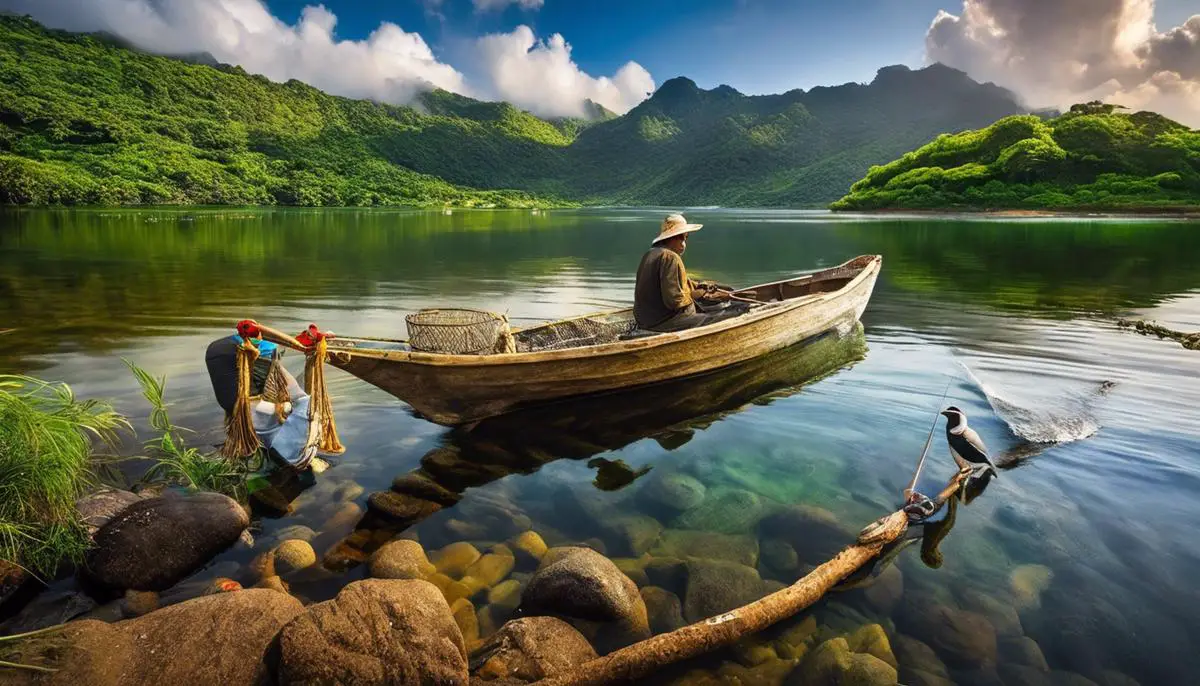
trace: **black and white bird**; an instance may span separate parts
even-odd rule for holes
[[[980,436],[968,426],[966,413],[956,407],[950,406],[940,413],[947,418],[946,434],[951,454],[961,472],[967,475],[968,483],[974,480],[983,478],[987,475],[998,476],[997,470],[989,458],[987,448]]]

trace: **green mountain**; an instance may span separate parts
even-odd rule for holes
[[[295,80],[280,84],[196,54],[179,60],[137,52],[110,37],[53,32],[26,18],[0,17],[0,204],[126,204],[153,203],[359,205],[385,204],[526,206],[547,203],[798,206],[822,205],[840,196],[870,168],[947,132],[976,127],[1022,110],[1011,93],[940,65],[914,71],[902,66],[882,69],[873,82],[749,97],[727,86],[704,91],[684,77],[665,82],[652,97],[621,117],[589,102],[587,119],[543,120],[506,103],[486,103],[442,91],[428,92],[408,107],[331,96]]]
[[[982,130],[940,136],[936,140],[885,165],[874,167],[831,207],[838,210],[911,209],[1076,209],[1091,210],[1200,208],[1200,133],[1153,112],[1122,113],[1114,106],[1095,102],[1074,106],[1069,113],[1045,121],[1033,116],[1009,116]]]

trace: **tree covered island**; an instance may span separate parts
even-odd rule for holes
[[[1117,106],[1094,102],[1073,106],[1069,112],[1047,120],[1031,115],[1009,116],[984,129],[944,135],[886,165],[872,167],[866,176],[852,186],[848,195],[830,205],[835,210],[887,210],[894,209],[945,210],[1181,211],[1200,210],[1200,132],[1152,112],[1125,113]]]

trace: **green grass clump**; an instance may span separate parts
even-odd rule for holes
[[[79,562],[88,545],[88,537],[75,508],[75,500],[85,493],[93,478],[92,441],[96,439],[111,443],[117,430],[128,427],[126,420],[106,403],[94,400],[79,401],[66,384],[55,384],[25,376],[3,375],[0,379],[0,558],[18,564],[37,576],[50,577],[63,560]]]
[[[188,430],[171,424],[164,395],[165,377],[156,377],[127,360],[123,360],[133,373],[151,407],[150,424],[160,434],[158,438],[147,441],[144,445],[148,453],[147,457],[156,463],[143,475],[143,481],[159,481],[184,487],[190,490],[218,492],[237,498],[243,497],[248,474],[260,465],[261,460],[237,461],[230,460],[217,453],[206,454],[186,445],[182,435]]]

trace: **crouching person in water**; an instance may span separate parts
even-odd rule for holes
[[[209,344],[206,353],[206,363],[216,399],[225,412],[227,422],[233,414],[239,393],[237,363],[238,350],[247,339],[260,353],[251,367],[249,395],[253,430],[273,460],[297,470],[306,470],[312,465],[318,449],[317,442],[311,438],[309,415],[309,397],[291,374],[278,363],[279,349],[274,343],[262,339],[258,325],[252,319],[238,322],[236,334],[218,339]],[[278,365],[274,371],[279,375],[277,382],[285,385],[287,400],[277,404],[264,398],[273,368]]]

